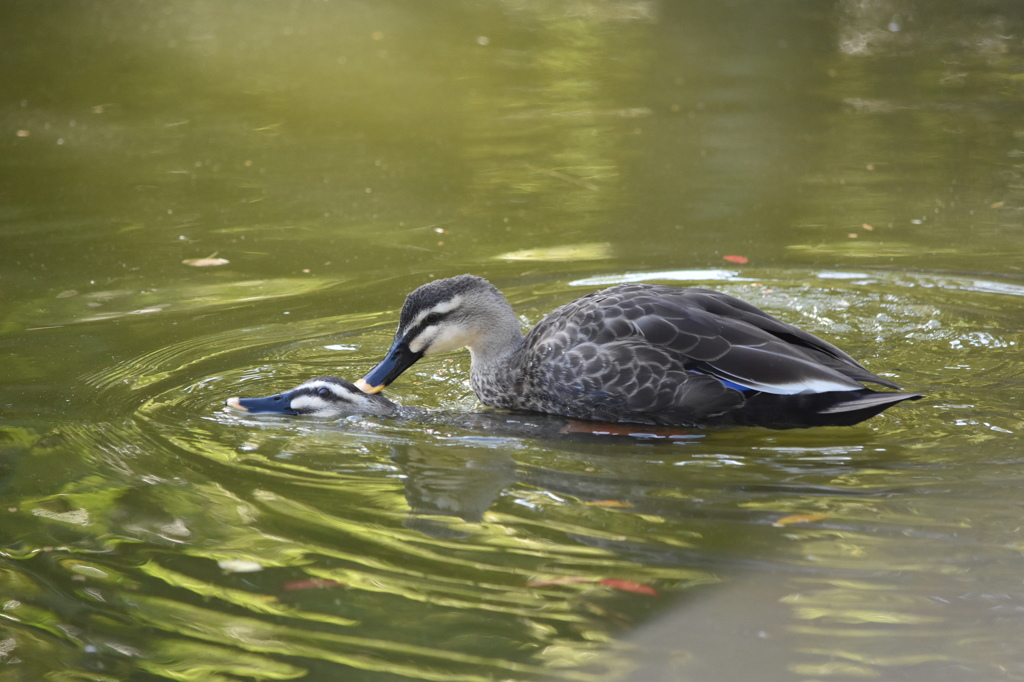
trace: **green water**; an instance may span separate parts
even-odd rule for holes
[[[1022,680],[1024,423],[1024,15],[1016,2],[611,2],[96,2],[7,2],[0,26],[0,332],[0,680],[736,680]],[[387,351],[405,293],[428,280],[465,272],[489,277],[530,325],[561,303],[608,284],[637,280],[720,288],[839,344],[873,371],[928,396],[856,427],[777,432],[751,429],[699,431],[674,439],[564,437],[536,423],[465,422],[475,410],[465,353],[422,360],[387,391],[396,401],[453,415],[451,420],[353,418],[331,421],[239,416],[222,408],[228,395],[267,395],[320,373],[357,379]],[[212,256],[229,262],[204,268],[182,262]]]

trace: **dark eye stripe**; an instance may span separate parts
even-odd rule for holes
[[[407,339],[413,340],[426,329],[431,326],[435,325],[448,317],[448,313],[432,312],[425,317],[414,327],[401,336]],[[401,334],[400,330],[396,335]]]
[[[307,391],[306,395],[318,397],[327,401],[352,403],[352,399],[347,395],[335,393],[333,390],[327,387],[317,387],[319,388],[310,387]]]

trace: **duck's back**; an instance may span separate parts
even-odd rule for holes
[[[859,383],[867,381],[898,389],[896,385],[869,372],[841,350],[738,299],[719,292],[643,284],[625,284],[587,295],[559,308],[544,318],[528,335],[500,376],[474,377],[474,388],[483,402],[498,407],[541,411],[585,419],[663,424],[719,424],[758,423],[765,420],[760,413],[806,409],[819,395],[837,395],[845,398],[874,393]],[[774,415],[780,426],[807,426],[795,415]],[[827,409],[815,403],[813,409]]]

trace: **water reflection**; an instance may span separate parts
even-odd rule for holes
[[[508,8],[519,20],[542,26],[530,51],[490,48],[477,57],[481,69],[498,69],[505,75],[501,80],[482,79],[464,103],[471,122],[463,155],[471,177],[461,211],[474,218],[494,221],[500,215],[501,222],[490,226],[504,242],[507,232],[518,232],[532,213],[542,212],[559,223],[562,235],[597,229],[607,212],[620,206],[621,162],[640,124],[653,113],[644,106],[621,107],[620,103],[635,91],[632,78],[651,56],[643,50],[637,50],[638,40],[654,17],[654,4],[644,0],[624,3],[509,3]]]
[[[426,405],[393,419],[357,417],[328,421],[234,414],[221,409],[223,397],[245,388],[259,394],[347,362],[341,374],[368,364],[388,342],[390,320],[356,315],[262,326],[239,334],[217,332],[173,344],[90,373],[89,382],[104,402],[138,406],[127,420],[70,424],[42,438],[24,432],[16,442],[32,454],[14,480],[32,481],[34,462],[81,461],[58,492],[24,493],[11,513],[22,532],[5,550],[6,631],[16,634],[21,659],[58,655],[69,668],[127,674],[135,669],[170,678],[181,668],[290,679],[338,665],[372,674],[441,679],[526,678],[603,679],[629,658],[592,659],[621,628],[692,594],[716,603],[714,585],[749,574],[778,576],[775,614],[789,629],[763,624],[772,637],[792,638],[788,661],[802,670],[824,670],[819,651],[845,640],[846,669],[916,668],[951,660],[889,657],[879,637],[848,640],[849,628],[932,627],[932,636],[947,637],[950,620],[935,608],[928,586],[940,578],[979,570],[970,552],[948,554],[972,514],[943,507],[942,495],[962,467],[956,446],[945,464],[917,431],[921,422],[951,439],[993,439],[1022,427],[1019,418],[987,408],[986,425],[945,418],[958,408],[944,400],[855,428],[785,433],[751,430],[616,436],[569,432],[565,420],[474,412],[465,397],[466,362],[442,362],[422,369],[424,382],[444,377],[431,405],[413,379],[397,398]],[[815,332],[835,334],[841,308],[844,336],[892,349],[886,362],[902,367],[900,335],[990,353],[1012,353],[1020,335],[1012,314],[993,314],[1019,293],[1014,285],[880,271],[766,278],[738,277],[718,281],[789,317],[803,316]],[[575,293],[571,284],[552,284],[548,295],[510,291],[534,318]],[[902,380],[929,391],[938,386],[919,365]],[[985,315],[993,343],[971,345],[978,323],[971,315]],[[686,279],[703,273],[639,273],[602,278]],[[1000,362],[989,355],[961,359],[983,375]],[[692,657],[694,649],[677,641],[668,648]],[[869,286],[874,300],[850,293]],[[721,608],[743,609],[728,597]],[[425,621],[446,626],[424,631]]]
[[[917,476],[913,486],[893,485],[893,451],[869,445],[860,434],[799,434],[791,438],[765,433],[751,451],[750,433],[736,443],[729,434],[702,433],[664,445],[651,439],[598,439],[562,434],[560,424],[517,424],[448,414],[427,424],[428,441],[411,434],[410,426],[347,419],[341,430],[367,443],[386,434],[386,457],[403,486],[389,489],[387,506],[406,529],[443,543],[456,542],[505,548],[501,568],[487,561],[488,571],[508,571],[509,551],[520,558],[542,558],[547,566],[528,568],[530,591],[575,588],[587,593],[609,575],[661,590],[716,582],[725,574],[763,569],[814,576],[824,568],[857,581],[864,570],[926,572],[932,569],[916,560],[893,564],[890,543],[904,537],[906,527],[918,527],[922,540],[948,537],[950,526],[943,521],[926,531],[912,510],[902,511],[887,501],[929,495],[929,488],[943,486],[945,477]],[[823,591],[820,595],[843,622],[920,624],[921,601],[909,600],[897,614],[874,603],[859,615],[864,602],[846,608]],[[778,306],[790,303],[824,327],[834,324],[813,310],[834,309],[846,296],[823,292],[820,303],[803,293],[798,301],[779,291],[770,297]],[[848,305],[844,317],[851,329],[861,326],[882,336],[899,332],[895,314],[880,326],[878,319],[856,317],[856,308]],[[833,275],[827,279],[844,283],[837,286],[876,286],[891,279],[884,273]],[[286,448],[260,451],[289,463],[323,461],[319,456],[295,453]],[[886,304],[905,314],[916,309],[907,294]],[[939,280],[918,275],[918,284],[956,294]],[[791,614],[798,621],[808,620],[805,598]],[[793,550],[779,552],[779,533],[792,539]],[[344,582],[336,572],[315,572],[319,579]],[[886,296],[894,296],[905,276],[896,275]],[[665,482],[666,467],[688,473]],[[940,319],[933,308],[920,307],[924,319]],[[869,555],[882,552],[887,558],[873,567]],[[385,461],[370,448],[365,452],[380,466]],[[780,519],[806,517],[791,525],[779,525]],[[886,509],[884,526],[875,521],[881,507]],[[515,600],[526,605],[531,601],[520,594]],[[533,307],[544,310],[547,303],[538,300]],[[612,623],[621,617],[602,612]],[[853,593],[840,590],[839,601]],[[304,439],[312,429],[301,427]]]

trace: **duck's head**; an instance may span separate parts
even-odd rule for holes
[[[384,416],[392,414],[397,410],[397,405],[383,396],[364,393],[353,384],[338,378],[325,376],[311,379],[288,391],[266,397],[256,398],[233,397],[226,400],[226,405],[237,410],[255,413],[273,413],[322,417],[335,417],[354,414]]]
[[[399,326],[392,346],[384,360],[355,384],[362,390],[371,394],[379,392],[423,356],[448,352],[465,347],[474,352],[494,339],[504,340],[508,337],[521,337],[515,315],[501,292],[485,279],[468,274],[431,282],[418,288],[407,297],[401,311]]]

